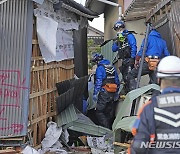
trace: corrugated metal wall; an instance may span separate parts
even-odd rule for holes
[[[170,18],[172,31],[171,33],[173,34],[174,38],[173,37],[175,46],[174,49],[175,47],[175,56],[176,54],[179,58],[180,56],[180,1],[175,1],[172,5],[170,15],[171,20]]]
[[[147,20],[153,23],[157,29],[161,34],[163,38],[164,39],[165,39],[169,50],[171,55],[178,55],[176,56],[180,57],[180,17],[180,1],[178,0],[173,1],[167,0],[169,1],[164,1],[160,2],[157,6],[152,9],[150,14],[147,15]]]
[[[0,66],[0,138],[5,137],[21,136],[26,134],[27,130],[28,110],[29,94],[30,62],[31,58],[32,36],[32,19],[33,13],[32,2],[29,0],[8,0],[8,1],[0,5]]]
[[[111,41],[109,42],[103,46],[102,45],[101,52],[104,57],[105,58],[109,60],[110,60],[111,64],[113,60],[117,53],[118,52],[112,52],[112,45],[113,41]]]
[[[171,29],[170,22],[167,17],[166,15],[165,17],[164,17],[160,20],[157,21],[155,25],[157,30],[161,35],[161,37],[165,40],[169,51],[171,55],[174,53],[173,48],[174,44],[173,43],[171,32]],[[163,32],[167,31],[166,32],[166,33]]]

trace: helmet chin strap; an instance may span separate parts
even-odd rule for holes
[[[124,33],[123,32],[123,30],[119,31],[118,30],[117,35]]]
[[[125,28],[120,28],[117,30],[117,34],[122,33],[123,33],[124,29]]]

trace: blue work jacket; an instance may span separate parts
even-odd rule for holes
[[[137,52],[137,48],[135,36],[127,30],[124,30],[122,33],[123,36],[127,36],[129,47],[130,45],[131,54],[131,58],[135,58]],[[118,51],[119,48],[117,42],[114,42],[112,46],[112,51],[114,52]]]
[[[105,69],[103,65],[110,65],[110,61],[105,59],[101,60],[98,64],[98,65],[96,69],[96,78],[95,82],[94,91],[93,95],[97,95],[98,93],[99,92],[104,90],[104,88],[102,88],[102,84],[104,79],[106,79],[106,73]],[[116,83],[118,88],[117,91],[119,90],[120,83],[116,69],[115,70],[115,83]]]
[[[160,33],[155,30],[153,30],[149,33],[147,45],[147,49],[145,55],[146,56],[158,56],[160,59],[166,56],[169,56],[170,54],[167,48],[167,46],[165,40],[162,39]],[[138,53],[137,52],[137,56],[140,56],[141,58],[142,54],[145,40],[144,42],[144,39],[141,45],[141,47]]]
[[[180,127],[174,127],[174,122],[175,124],[177,123],[173,121],[177,121],[172,118],[173,116],[178,117],[179,113],[180,106],[174,105],[173,107],[173,104],[166,107],[160,107],[158,102],[157,99],[163,98],[163,95],[166,99],[161,99],[161,104],[165,105],[166,101],[171,101],[173,95],[177,95],[176,99],[177,102],[176,105],[179,101],[177,98],[179,98],[180,88],[170,87],[163,89],[162,93],[160,95],[152,97],[152,98],[149,102],[145,104],[138,114],[138,115],[133,127],[132,132],[135,135],[131,146],[131,154],[161,154],[168,153],[179,154],[180,152],[180,143],[177,139],[176,142],[178,141],[177,147],[179,143],[179,148],[157,148],[164,145],[161,144],[157,145],[157,143],[160,143],[158,137],[160,133],[162,138],[163,137],[167,137],[166,138],[163,142],[169,147],[172,142],[166,143],[166,141],[170,140],[166,134],[170,134],[172,136],[168,136],[172,138],[174,133],[176,138],[179,132],[178,131]],[[154,148],[143,148],[142,144],[143,145],[149,145],[146,143],[152,143],[152,146],[154,143]],[[171,96],[168,98],[164,96],[166,96]],[[164,121],[163,122],[164,119],[169,119]]]

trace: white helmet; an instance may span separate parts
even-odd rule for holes
[[[163,58],[158,65],[157,70],[157,77],[160,78],[166,78],[173,77],[178,78],[176,77],[180,78],[180,58],[175,56],[168,56],[164,58]]]

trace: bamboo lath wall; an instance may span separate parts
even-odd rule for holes
[[[44,137],[47,127],[47,123],[52,119],[54,120],[56,114],[56,110],[55,101],[57,94],[55,84],[58,82],[72,78],[73,78],[74,74],[74,64],[73,60],[67,60],[60,62],[58,62],[44,63],[43,59],[41,55],[37,39],[35,19],[34,18],[32,48],[31,72],[30,91],[29,112],[29,131],[30,135],[32,138],[33,142],[33,146],[41,145],[40,144],[41,142]]]

